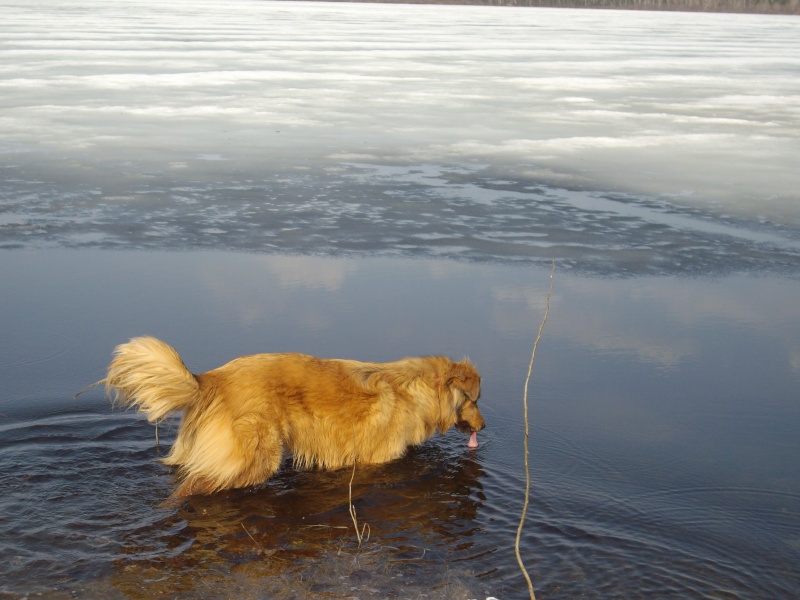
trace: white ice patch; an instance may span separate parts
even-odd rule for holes
[[[189,0],[106,2],[102,0],[0,0],[0,135],[4,164],[0,212],[24,204],[35,224],[61,219],[59,228],[106,202],[104,227],[131,243],[149,238],[189,244],[202,229],[219,229],[232,246],[264,248],[281,237],[283,247],[373,249],[398,239],[392,251],[436,235],[472,237],[471,257],[498,257],[525,239],[521,220],[532,234],[551,233],[539,245],[592,248],[592,256],[621,247],[652,250],[662,244],[651,226],[767,244],[798,238],[800,174],[800,101],[795,74],[800,71],[800,21],[785,16],[663,13],[532,9],[456,6]],[[609,196],[625,199],[601,215],[558,192],[558,200],[536,188],[583,193],[597,207]],[[183,220],[160,226],[154,219]],[[346,240],[333,238],[338,227]]]

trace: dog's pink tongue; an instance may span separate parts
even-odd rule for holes
[[[473,449],[478,447],[479,445],[477,439],[477,432],[472,432],[472,433],[467,444],[469,448]]]

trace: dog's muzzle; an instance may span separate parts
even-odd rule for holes
[[[471,424],[466,421],[460,421],[456,423],[457,429],[461,432],[467,434],[478,431],[485,429],[485,423],[481,425],[477,430]]]

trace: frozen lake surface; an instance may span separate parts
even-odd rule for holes
[[[0,486],[0,595],[60,597],[343,597],[520,598],[527,593],[512,550],[524,489],[522,391],[531,345],[543,311],[551,260],[556,260],[554,306],[537,357],[531,391],[533,494],[521,548],[542,598],[791,598],[800,596],[800,406],[800,43],[799,19],[769,16],[254,1],[0,1]],[[359,519],[371,527],[370,541],[358,551],[347,508],[349,473],[294,472],[289,467],[263,488],[192,499],[179,508],[160,504],[173,487],[172,473],[157,461],[174,437],[174,428],[158,432],[134,413],[114,411],[95,389],[72,401],[73,393],[101,377],[114,345],[140,334],[158,335],[176,347],[196,373],[244,353],[287,351],[368,360],[437,353],[472,357],[485,379],[481,402],[488,426],[476,453],[453,431],[390,465],[357,472],[353,493]]]
[[[697,273],[795,268],[800,262],[800,85],[800,24],[793,18],[768,16],[265,2],[125,2],[54,2],[34,5],[4,1],[0,40],[0,144],[3,185],[0,195],[0,244],[7,247],[48,245],[114,248],[223,248],[262,252],[431,255],[480,260],[558,260],[563,266],[605,273]]]

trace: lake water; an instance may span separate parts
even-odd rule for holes
[[[520,546],[540,598],[794,598],[800,596],[800,221],[800,20],[789,17],[467,7],[250,2],[0,2],[0,481],[0,595],[15,597],[269,597],[524,598],[528,594],[513,551],[525,486],[523,400],[525,377],[555,261],[550,312],[529,385],[532,502]],[[370,537],[359,549],[348,508],[350,472],[296,472],[287,466],[266,486],[164,505],[175,479],[156,459],[166,453],[178,423],[155,429],[134,412],[115,411],[99,389],[72,396],[102,376],[115,344],[146,333],[175,345],[192,371],[202,372],[245,353],[291,351],[371,361],[434,353],[471,358],[483,375],[482,409],[488,425],[475,452],[455,430],[433,439],[392,464],[355,471],[353,504]]]

